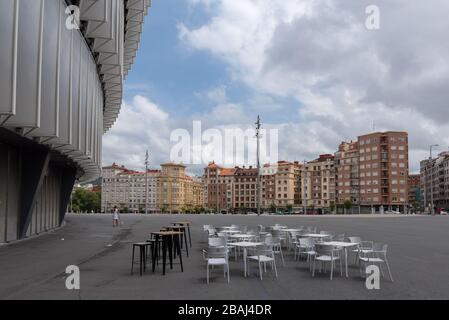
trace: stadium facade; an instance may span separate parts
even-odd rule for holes
[[[63,221],[74,183],[92,180],[100,176],[101,164],[102,135],[114,124],[121,107],[124,78],[128,73],[138,50],[144,19],[151,4],[148,0],[0,0],[0,243],[17,240],[59,227]]]

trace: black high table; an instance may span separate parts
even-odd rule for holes
[[[175,231],[160,231],[158,232],[152,232],[151,235],[154,236],[155,244],[152,248],[152,262],[153,260],[152,270],[154,273],[155,269],[155,262],[158,258],[158,252],[159,242],[163,243],[162,244],[162,254],[163,262],[162,260],[163,268],[163,276],[166,272],[166,268],[167,252],[168,251],[170,265],[170,269],[173,269],[173,249],[175,249],[175,256],[177,252],[179,255],[181,270],[183,273],[183,266],[181,250],[180,245],[180,237],[184,233]]]

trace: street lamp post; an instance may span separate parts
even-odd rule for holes
[[[435,214],[434,210],[433,193],[433,177],[432,158],[432,149],[433,147],[437,147],[440,145],[436,144],[433,144],[435,145],[430,145],[430,155],[429,159],[430,169],[430,190],[431,208],[431,214],[433,215]]]
[[[257,215],[260,216],[260,208],[261,196],[260,175],[260,147],[260,129],[261,125],[260,121],[260,117],[258,115],[255,125],[256,125],[256,129],[257,149],[257,186],[256,190],[257,194]]]
[[[148,169],[149,157],[148,150],[146,150],[145,163],[145,214],[148,214]]]

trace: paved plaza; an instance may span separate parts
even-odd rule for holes
[[[53,232],[23,241],[0,247],[0,299],[254,299],[258,300],[267,299],[449,299],[449,216],[280,216],[200,215],[122,215],[123,225],[113,229],[110,215],[67,215],[65,226]],[[228,285],[224,278],[221,269],[213,271],[210,284],[206,285],[206,270],[201,251],[207,245],[201,242],[202,224],[212,224],[218,226],[234,224],[245,225],[255,228],[257,224],[270,225],[281,223],[290,227],[315,226],[320,230],[327,230],[389,244],[388,256],[394,279],[394,283],[382,278],[380,290],[366,290],[364,280],[359,277],[358,267],[350,264],[349,279],[336,274],[334,280],[330,281],[328,273],[312,278],[305,261],[295,261],[292,254],[286,254],[286,266],[278,265],[278,280],[269,271],[261,282],[254,266],[250,276],[244,279],[242,259],[230,259],[231,281]],[[138,273],[130,274],[132,243],[146,240],[150,232],[180,220],[190,220],[193,224],[191,228],[193,244],[189,258],[184,257],[184,270],[183,274],[177,264],[163,276],[160,265],[154,274],[149,269],[141,278]],[[78,265],[81,273],[81,290],[67,290],[65,286],[65,268],[69,265]]]

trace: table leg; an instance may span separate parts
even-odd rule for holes
[[[178,250],[180,262],[181,268],[182,273],[183,271],[183,265],[182,258],[182,254],[179,241],[179,237],[177,234],[175,244],[177,252]]]
[[[173,250],[172,252],[173,248],[173,236],[169,236],[168,239],[169,254],[170,268],[171,269],[173,269]]]
[[[155,240],[154,246],[152,252],[153,250],[153,261],[152,270],[153,274],[155,272],[155,268],[156,264],[155,262],[157,262],[159,258],[159,235],[156,235]]]
[[[163,274],[164,276],[166,271],[166,267],[167,247],[167,237],[163,237],[162,240],[162,246],[163,262]]]
[[[179,235],[182,237],[184,235],[185,244],[187,257],[189,257],[188,245],[187,240],[187,233],[185,229],[183,229],[183,234]]]
[[[348,279],[348,261],[347,256],[348,256],[347,252],[347,248],[344,249],[345,255],[345,266],[346,276]]]
[[[247,277],[247,258],[246,260],[247,254],[247,248],[245,247],[243,248],[244,252],[243,250],[244,264],[244,276]]]
[[[191,235],[190,230],[190,225],[186,226],[188,227],[188,233],[189,239],[190,247],[192,247]]]

